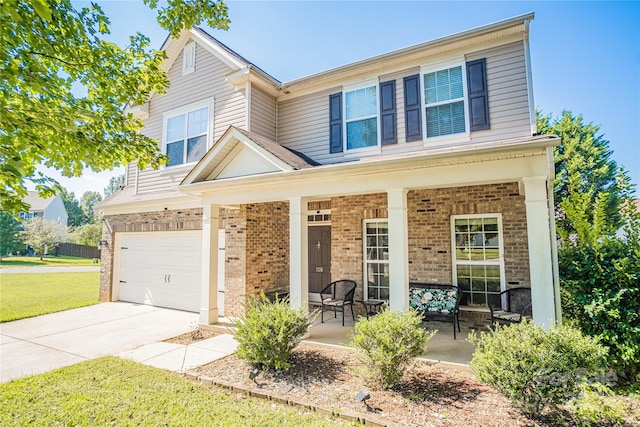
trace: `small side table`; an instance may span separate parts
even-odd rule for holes
[[[365,306],[365,310],[367,318],[374,315],[378,314],[381,310],[382,306],[386,301],[384,300],[374,299],[370,299],[368,300],[362,301],[363,305]]]

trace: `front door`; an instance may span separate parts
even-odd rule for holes
[[[321,226],[312,226],[308,227],[308,243],[309,277],[309,297],[310,301],[319,301],[319,294],[323,288],[331,282],[331,274],[330,270],[331,264],[331,226],[327,225]]]

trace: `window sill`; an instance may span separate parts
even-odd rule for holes
[[[178,173],[189,172],[197,163],[198,162],[193,162],[191,163],[186,164],[171,166],[165,166],[158,171],[163,174],[174,174]]]
[[[425,148],[443,147],[447,146],[460,145],[471,142],[470,133],[462,133],[460,134],[448,135],[435,137],[425,138],[423,142]]]

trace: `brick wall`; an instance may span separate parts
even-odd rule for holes
[[[411,281],[439,283],[452,283],[452,265],[450,215],[497,213],[501,213],[504,249],[505,275],[507,287],[530,286],[526,216],[524,197],[519,194],[517,183],[435,189],[412,190],[407,195],[409,232],[409,275]]]
[[[146,212],[131,214],[104,216],[103,224],[102,239],[107,241],[107,247],[102,246],[101,255],[100,301],[112,301],[113,267],[113,250],[114,232],[140,232],[186,230],[202,230],[202,209],[198,208],[179,210],[170,210],[154,212]]]
[[[385,193],[336,197],[331,199],[331,238],[332,244],[331,263],[332,281],[340,279],[354,279],[357,284],[355,299],[362,300],[363,294],[363,219],[387,218],[387,197]]]

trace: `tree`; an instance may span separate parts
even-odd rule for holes
[[[104,193],[105,198],[119,190],[124,184],[125,179],[125,175],[123,174],[121,175],[112,177],[109,181],[108,185],[104,189],[103,193]]]
[[[100,217],[95,214],[93,208],[96,204],[102,200],[102,196],[97,192],[92,191],[88,191],[84,193],[80,202],[80,205],[87,223],[94,223],[101,220]]]
[[[554,154],[556,177],[554,188],[556,224],[560,243],[558,254],[563,314],[587,334],[598,337],[609,349],[608,361],[618,374],[621,384],[632,383],[640,379],[640,345],[637,339],[640,334],[640,216],[633,203],[633,186],[625,170],[613,160],[609,142],[598,134],[600,126],[585,122],[582,116],[575,117],[568,111],[564,111],[559,119],[554,119],[537,112],[538,130],[543,133],[554,133],[562,137],[562,145],[556,148]]]
[[[586,123],[581,115],[576,117],[569,111],[564,110],[560,117],[554,119],[537,111],[537,127],[539,132],[545,134],[555,134],[561,137],[563,144],[554,150],[555,175],[554,190],[556,223],[558,235],[562,240],[567,240],[577,233],[574,223],[576,215],[583,215],[586,221],[602,228],[605,233],[613,233],[621,227],[623,222],[620,207],[632,195],[633,187],[626,171],[614,161],[608,141],[599,133],[600,127],[591,123]],[[595,223],[595,207],[598,199],[603,206],[604,214],[599,223]]]
[[[64,176],[80,176],[86,167],[96,171],[107,170],[137,159],[140,167],[159,167],[165,160],[156,141],[140,133],[142,122],[124,111],[126,103],[141,104],[154,92],[162,94],[168,84],[167,75],[160,66],[166,55],[160,51],[148,50],[149,39],[140,33],[130,37],[128,46],[122,48],[102,38],[109,33],[109,20],[96,3],[76,11],[69,0],[5,0],[0,3],[0,62],[2,66],[2,78],[0,82],[0,210],[15,212],[29,210],[22,200],[27,194],[26,181],[34,182],[41,196],[50,196],[56,193],[55,181],[35,170],[40,164],[59,169]],[[204,21],[211,27],[228,29],[227,7],[222,0],[168,0],[168,6],[159,9],[157,0],[144,0],[150,8],[158,10],[158,22],[175,37],[181,30]],[[82,95],[75,95],[78,86],[87,91]]]
[[[41,217],[35,217],[30,219],[23,221],[24,234],[25,238],[25,243],[33,247],[36,252],[40,255],[40,259],[58,244],[63,242],[66,234],[65,227],[55,221],[51,221],[45,220]]]
[[[68,233],[67,237],[67,241],[71,243],[79,244],[83,245],[96,246],[102,238],[102,224],[98,222],[99,223],[94,223],[86,224],[76,228]]]
[[[0,263],[2,260],[2,256],[22,249],[24,245],[20,236],[19,227],[19,222],[12,216],[8,213],[4,212],[0,212]]]
[[[86,219],[83,211],[80,205],[73,192],[69,192],[67,189],[60,187],[58,194],[60,195],[64,205],[67,212],[68,218],[67,225],[70,227],[77,227],[82,225],[86,223]]]

